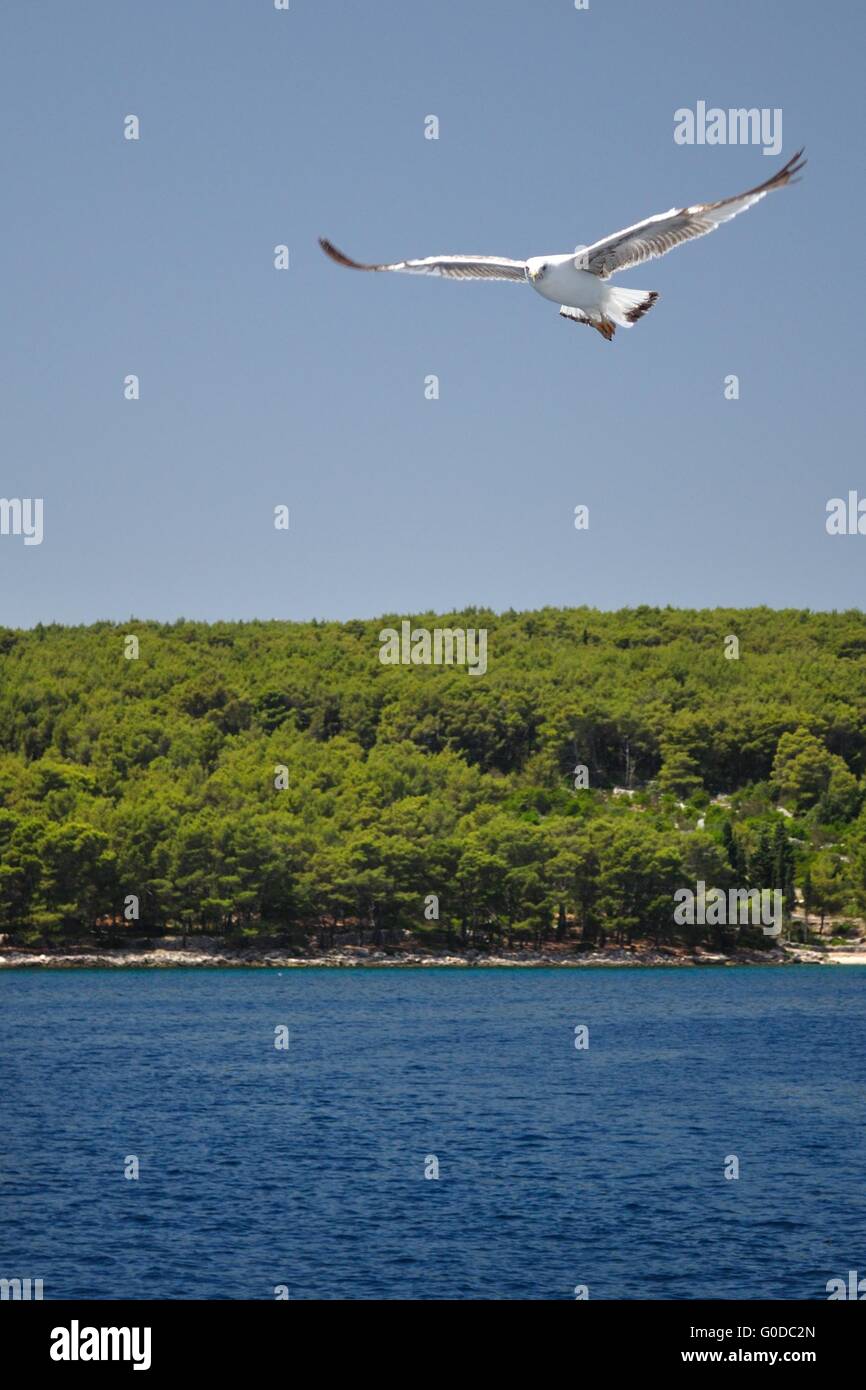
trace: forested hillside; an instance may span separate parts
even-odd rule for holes
[[[672,893],[685,884],[780,887],[793,907],[795,885],[814,912],[862,914],[866,905],[866,616],[859,611],[837,614],[763,610],[694,612],[641,608],[612,613],[582,609],[496,614],[482,610],[412,619],[417,626],[487,628],[488,671],[473,677],[465,667],[383,665],[378,633],[403,616],[345,623],[148,623],[0,630],[0,929],[21,939],[100,931],[116,936],[165,929],[329,935],[346,923],[378,942],[404,930],[472,941],[673,938]],[[139,921],[122,917],[130,895],[138,899]],[[589,787],[575,787],[577,766],[586,767]]]

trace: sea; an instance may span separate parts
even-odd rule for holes
[[[0,973],[0,1278],[43,1280],[44,1299],[356,1299],[361,1300],[826,1299],[828,1282],[866,1268],[866,967],[672,968],[32,969]]]

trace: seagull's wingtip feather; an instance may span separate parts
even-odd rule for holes
[[[331,242],[327,238],[319,237],[319,243],[323,251],[333,260],[339,264],[351,268],[362,270],[373,270],[379,268],[376,266],[366,265],[355,261],[342,252]]]

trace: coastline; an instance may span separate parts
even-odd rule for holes
[[[691,952],[649,948],[615,948],[577,953],[519,951],[484,953],[473,950],[432,953],[402,949],[386,951],[370,947],[340,947],[305,956],[252,948],[217,948],[203,944],[195,949],[172,945],[146,949],[115,948],[93,949],[0,947],[0,969],[189,968],[247,969],[360,968],[412,969],[437,968],[557,968],[561,969],[610,968],[680,968],[807,965],[866,965],[866,947],[818,949],[788,945],[767,950],[742,949],[726,955],[701,949]]]

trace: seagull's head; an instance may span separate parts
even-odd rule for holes
[[[533,284],[538,284],[545,276],[549,268],[549,262],[548,258],[541,256],[532,257],[527,260],[527,271],[528,277]]]

